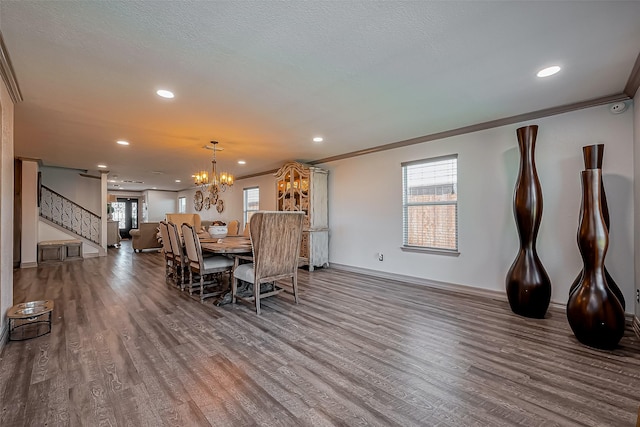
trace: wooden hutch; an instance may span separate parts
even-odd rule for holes
[[[328,267],[328,243],[329,238],[327,184],[328,170],[306,165],[296,162],[288,162],[280,168],[276,174],[276,209],[280,211],[303,211],[305,214],[300,256],[305,259],[311,272],[316,267]]]

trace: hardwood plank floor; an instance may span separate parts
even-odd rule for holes
[[[600,351],[580,345],[571,333],[564,312],[553,308],[543,320],[526,319],[510,313],[508,303],[329,269],[299,272],[300,304],[295,306],[288,295],[265,299],[261,317],[245,305],[218,307],[202,304],[164,281],[163,257],[157,252],[134,253],[125,240],[122,249],[109,249],[109,256],[14,271],[15,303],[46,298],[55,300],[52,334],[6,345],[0,357],[0,426],[237,426],[254,425],[277,426],[513,426],[635,426],[640,402],[640,342],[629,328],[616,351]]]

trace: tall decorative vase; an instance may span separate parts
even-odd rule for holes
[[[583,146],[583,154],[585,169],[602,169],[603,156],[604,152],[604,144],[596,144],[598,145]],[[609,287],[616,296],[624,309],[625,307],[625,300],[621,290],[611,276],[605,266],[604,271],[607,283]],[[601,174],[601,205],[602,213],[606,228],[610,231],[610,219],[607,201]],[[571,286],[569,294],[571,294],[577,287],[582,275],[582,270],[576,278]],[[583,209],[581,207],[580,216],[580,224],[582,220],[582,213]]]
[[[602,186],[601,169],[588,169],[582,172],[582,214],[577,239],[583,262],[583,272],[576,288],[570,295],[566,310],[569,323],[575,335],[579,341],[586,345],[602,349],[610,349],[616,346],[624,334],[625,324],[624,310],[620,302],[607,284],[604,272],[604,261],[608,245],[608,232],[602,210]]]
[[[542,192],[536,170],[534,153],[538,126],[534,125],[520,128],[516,131],[520,152],[520,166],[514,194],[514,214],[520,242],[519,252],[506,277],[506,290],[510,306],[513,312],[526,317],[537,318],[543,318],[549,305],[551,294],[551,282],[538,256],[536,248],[536,240],[542,216]]]

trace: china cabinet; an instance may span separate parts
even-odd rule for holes
[[[306,165],[296,162],[288,162],[280,168],[276,174],[276,209],[280,211],[303,211],[305,215],[300,255],[308,265],[311,272],[316,267],[328,266],[328,243],[329,237],[327,184],[328,170]]]

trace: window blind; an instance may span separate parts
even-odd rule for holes
[[[457,155],[447,156],[402,163],[403,185],[403,244],[407,246],[434,249],[458,251],[457,204]]]

